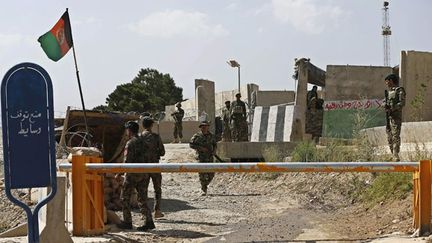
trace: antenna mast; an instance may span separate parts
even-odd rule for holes
[[[390,66],[390,42],[391,28],[389,24],[389,3],[388,1],[384,1],[383,9],[383,21],[382,30],[383,40],[384,60],[384,66]]]

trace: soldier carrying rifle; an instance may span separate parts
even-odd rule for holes
[[[216,149],[216,141],[215,137],[209,130],[209,124],[206,120],[200,123],[199,127],[201,131],[193,135],[190,141],[190,147],[196,150],[197,154],[197,158],[200,163],[210,162],[214,162],[214,157]],[[206,195],[208,186],[214,177],[215,173],[211,172],[209,173],[199,173],[199,177],[203,194],[201,195]]]
[[[385,91],[385,100],[386,122],[386,129],[390,150],[393,156],[393,161],[400,161],[399,153],[401,141],[400,136],[402,121],[402,109],[405,104],[405,98],[406,94],[404,88],[399,86],[399,77],[394,74],[389,74],[385,79],[386,84],[388,88]]]
[[[181,107],[181,103],[179,102],[178,102],[175,104],[176,108],[175,112],[174,112],[170,115],[173,116],[174,122],[175,120],[174,127],[174,131],[173,133],[174,139],[172,143],[181,143],[181,139],[183,138],[182,129],[182,120],[184,116],[184,111]]]

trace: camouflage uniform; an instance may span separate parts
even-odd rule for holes
[[[307,92],[307,109],[309,109],[311,108],[310,105],[311,107],[310,103],[312,99],[313,98],[318,99],[318,94],[315,90],[311,90]]]
[[[231,103],[230,114],[232,129],[232,137],[233,141],[237,142],[244,141],[248,141],[248,127],[246,119],[246,106],[244,102],[240,100],[236,100]]]
[[[148,174],[126,173],[125,180],[123,186],[123,190],[121,195],[123,207],[123,218],[124,222],[132,224],[131,209],[130,200],[133,193],[136,188],[138,195],[138,201],[140,210],[142,214],[146,216],[146,221],[152,221],[151,209],[147,204],[147,194],[145,184],[149,177]],[[141,163],[144,159],[143,145],[141,139],[137,136],[133,136],[127,143],[125,147],[124,156],[124,163]]]
[[[164,146],[159,135],[155,133],[145,130],[140,137],[143,141],[144,153],[144,158],[143,163],[159,163],[160,157],[165,155],[165,151]],[[145,193],[147,198],[148,186],[150,182],[150,177],[153,184],[155,195],[155,203],[154,210],[156,211],[160,210],[162,189],[161,190],[162,177],[161,173],[149,173],[145,181],[144,186]]]
[[[386,129],[388,139],[388,143],[391,151],[397,160],[399,160],[400,145],[401,143],[400,135],[402,122],[402,109],[405,104],[405,95],[406,97],[405,91],[403,87],[397,87],[392,87],[388,92],[388,98],[385,100],[386,104],[385,104],[389,111],[387,111],[387,120],[388,118]]]
[[[223,141],[226,142],[230,142],[232,141],[230,123],[230,111],[229,109],[225,107],[222,111],[223,129]]]
[[[319,141],[319,137],[323,136],[322,135],[323,116],[323,112],[322,105],[317,103],[320,102],[321,104],[322,99],[317,99],[313,96],[310,102],[310,106],[308,110],[306,110],[306,119],[305,132],[312,135],[312,140],[316,143],[320,142]]]
[[[178,137],[181,140],[183,138],[182,129],[182,120],[184,116],[184,111],[182,108],[178,107],[176,108],[178,108],[174,113],[173,111],[172,115],[175,121],[174,125],[174,129],[173,136],[176,141]]]
[[[196,150],[197,154],[197,160],[204,163],[207,162],[214,162],[213,154],[216,149],[216,141],[214,135],[210,133],[204,134],[201,132],[197,132],[199,133],[194,134],[190,141],[190,147]],[[201,184],[201,189],[206,193],[208,186],[214,177],[215,173],[199,173],[199,177]],[[208,150],[206,152],[199,150],[202,148],[207,148]]]

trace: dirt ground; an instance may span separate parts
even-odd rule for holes
[[[163,196],[162,207],[165,217],[155,221],[156,229],[148,232],[140,232],[133,230],[120,232],[114,225],[108,225],[109,232],[98,240],[76,239],[76,242],[215,242],[223,241],[228,242],[370,242],[374,240],[394,239],[382,237],[386,235],[401,235],[405,238],[412,233],[411,225],[412,221],[412,198],[371,206],[358,203],[349,196],[359,183],[369,184],[372,178],[370,174],[337,173],[325,174],[313,173],[268,174],[270,173],[256,174],[239,173],[235,174],[217,174],[210,186],[208,195],[202,197],[197,173],[165,173],[163,177]],[[8,202],[3,193],[0,193],[0,224],[6,229],[25,221],[23,213]],[[163,159],[163,163],[182,161],[194,161],[194,152],[185,144],[166,144],[167,155]],[[144,222],[141,215],[136,210],[133,214],[134,227],[141,226]],[[153,191],[151,187],[148,195],[153,196]],[[400,242],[399,238],[387,242]]]

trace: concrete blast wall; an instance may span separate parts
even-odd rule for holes
[[[235,98],[235,94],[238,93],[238,89],[234,89],[236,90],[222,91],[215,94],[215,106],[216,116],[220,116],[222,110],[225,106],[225,101],[233,101],[237,98]],[[252,93],[259,90],[259,86],[255,84],[245,84],[247,85],[241,86],[241,96],[242,94],[241,100],[247,103],[247,104],[251,104],[252,102]]]
[[[213,134],[215,130],[215,123],[214,125],[215,117],[215,86],[214,82],[208,80],[200,79],[195,79],[195,92],[196,102],[198,114],[198,120],[203,119],[210,121],[210,130]],[[202,116],[206,114],[205,118]]]
[[[403,111],[403,121],[432,121],[432,87],[431,89],[432,81],[432,52],[405,51],[401,51],[401,63],[400,67],[401,85],[406,89],[406,105]],[[414,102],[414,107],[412,103],[416,97],[421,99],[425,103],[421,106],[419,102]],[[416,109],[415,107],[415,103],[420,106]]]
[[[292,103],[295,101],[295,92],[293,91],[257,91],[256,100],[256,106],[270,106],[283,104]]]
[[[196,104],[195,103],[195,98],[191,99],[181,102],[182,106],[182,108],[185,112],[184,120],[190,121],[192,120],[196,120],[197,114]],[[174,121],[173,117],[171,115],[175,110],[175,105],[168,105],[170,106],[165,106],[165,111],[166,115],[164,121]]]
[[[384,79],[388,74],[392,73],[392,68],[388,67],[364,66],[336,65],[328,65],[327,67],[326,74],[324,100],[327,101],[350,100],[371,99],[384,98],[384,91],[386,87]]]

